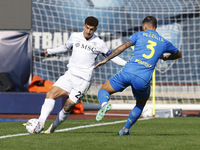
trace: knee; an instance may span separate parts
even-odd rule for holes
[[[146,105],[146,103],[149,98],[148,96],[147,98],[141,99],[136,99],[136,103],[142,105]]]
[[[59,97],[60,90],[59,92],[58,89],[54,87],[52,87],[46,94],[46,98],[53,99],[55,99]]]
[[[51,90],[46,93],[46,98],[53,99],[54,99],[54,96],[52,95],[54,95],[52,91]]]

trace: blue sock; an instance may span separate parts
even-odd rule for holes
[[[141,114],[145,105],[136,104],[136,105],[132,110],[129,115],[128,119],[124,127],[128,129],[130,129],[131,126],[137,121]]]
[[[110,94],[105,90],[104,89],[100,89],[98,92],[98,99],[101,105],[103,102],[108,102],[110,98]]]

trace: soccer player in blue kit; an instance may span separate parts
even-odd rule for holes
[[[131,86],[133,94],[136,100],[136,104],[130,113],[127,121],[125,125],[121,131],[119,131],[118,135],[130,135],[130,127],[137,121],[140,116],[147,101],[150,95],[150,83],[152,78],[152,74],[158,60],[161,59],[165,61],[168,60],[174,60],[182,57],[181,52],[177,48],[173,46],[173,44],[165,39],[156,32],[157,24],[157,19],[152,16],[147,16],[142,23],[142,30],[144,31],[132,34],[130,38],[123,44],[119,46],[107,57],[102,61],[98,63],[95,67],[96,68],[104,64],[111,59],[118,55],[131,46],[135,46],[134,50],[134,54],[129,61],[123,68],[122,70],[103,84],[101,88],[98,92],[98,99],[101,104],[101,108],[98,112],[96,118],[97,122],[98,121],[102,120],[106,112],[111,109],[112,105],[108,103],[111,94],[123,91],[126,87]],[[164,55],[164,53],[171,53],[168,55]]]

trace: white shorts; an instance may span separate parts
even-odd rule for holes
[[[71,72],[68,71],[63,75],[55,82],[53,86],[57,86],[61,88],[69,93],[69,97],[74,103],[78,104],[81,100],[84,95],[85,95],[89,88],[91,84],[91,82],[89,81],[87,81],[79,77],[77,77],[69,73]]]

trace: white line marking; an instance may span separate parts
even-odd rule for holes
[[[128,120],[124,120],[122,121],[118,121],[106,123],[96,124],[88,125],[84,126],[80,126],[76,127],[63,129],[57,130],[54,132],[63,132],[73,130],[84,128],[93,127],[107,125],[115,124],[120,123],[126,122]]]
[[[67,128],[54,131],[56,132],[62,132],[74,130],[84,128],[94,127],[99,126],[108,125],[122,123],[128,121],[126,120],[121,120],[123,121],[119,121],[104,123],[94,124],[90,125],[80,126],[71,128]],[[11,137],[15,137],[29,135],[29,133],[20,133],[22,134],[18,134],[10,135],[0,136],[0,139],[3,139]],[[152,118],[140,118],[142,119],[137,119],[140,120],[147,120]]]
[[[105,114],[105,116],[129,116],[129,114]],[[95,115],[96,117],[96,113],[83,113],[86,115]]]
[[[0,136],[0,139],[3,139],[11,137],[15,137],[22,136],[29,135],[29,133],[20,133],[22,134],[18,134],[10,135]]]

